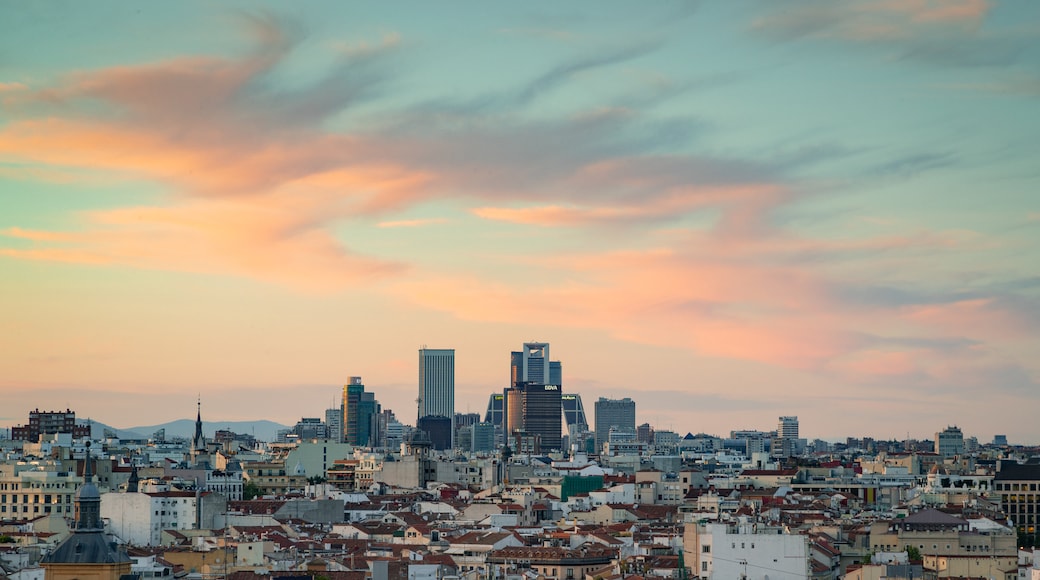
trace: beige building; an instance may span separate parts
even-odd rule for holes
[[[244,482],[254,484],[260,491],[261,495],[283,495],[293,491],[303,491],[307,483],[307,477],[303,472],[297,473],[287,472],[285,463],[281,461],[274,462],[254,462],[242,464]]]
[[[969,558],[986,558],[997,559],[1005,557],[1015,558],[1017,554],[1016,535],[1009,529],[995,524],[987,529],[972,529],[968,521],[933,509],[926,509],[902,519],[891,522],[879,522],[872,525],[870,536],[871,550],[877,552],[904,552],[908,546],[915,548],[926,559],[932,557]]]

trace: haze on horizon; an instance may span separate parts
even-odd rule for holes
[[[31,409],[65,409],[119,427],[193,418],[198,395],[207,421],[267,419],[290,425],[334,405],[348,376],[357,375],[403,422],[414,422],[418,347],[456,349],[456,411],[483,413],[489,395],[507,385],[509,352],[530,340],[546,341],[563,365],[564,391],[582,394],[588,412],[597,396],[636,398],[638,422],[686,433],[775,428],[778,415],[798,415],[803,437],[927,438],[950,424],[986,442],[999,433],[1018,443],[1040,443],[1034,415],[1040,406],[1040,140],[1039,3],[976,0],[798,1],[496,4],[469,11],[464,5],[235,2],[7,4],[0,9],[0,385],[5,398],[0,425],[22,424]]]

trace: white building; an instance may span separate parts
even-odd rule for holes
[[[106,493],[101,495],[101,516],[106,522],[108,531],[126,543],[138,546],[160,546],[163,530],[186,530],[213,527],[213,517],[226,511],[226,500],[218,494],[163,490],[131,493]]]
[[[811,574],[808,536],[780,533],[779,529],[744,523],[738,525],[706,523],[702,524],[687,524],[684,535],[684,557],[693,574],[702,579],[715,580],[728,580],[742,578],[747,580],[786,579],[809,579]]]
[[[338,460],[352,458],[354,453],[354,446],[346,443],[339,443],[333,440],[323,440],[301,441],[298,446],[288,453],[285,459],[285,467],[296,474],[298,465],[308,478],[315,477],[325,477],[328,469]]]
[[[419,348],[419,354],[418,379],[419,417],[435,416],[446,417],[451,420],[451,432],[453,438],[455,429],[454,380],[454,361],[455,353],[454,349],[439,349]]]

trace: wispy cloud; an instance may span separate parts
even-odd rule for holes
[[[424,218],[422,219],[394,220],[377,222],[377,227],[384,228],[411,228],[431,225],[444,224],[449,222],[449,220],[445,218]]]

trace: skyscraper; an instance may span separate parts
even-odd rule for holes
[[[603,444],[607,442],[611,428],[628,433],[632,433],[634,438],[636,432],[635,411],[635,403],[631,398],[615,399],[609,399],[601,397],[595,404],[595,431],[596,453],[602,452]]]
[[[505,426],[504,431],[507,442],[512,440],[514,435],[519,431],[538,438],[540,451],[560,450],[562,446],[562,411],[560,386],[522,382],[517,385],[505,390],[504,396],[505,410]]]
[[[359,427],[360,403],[365,389],[360,376],[350,376],[348,380],[348,384],[343,387],[342,406],[342,423],[343,433],[342,442],[360,446]]]
[[[558,361],[550,361],[550,343],[530,342],[523,345],[523,351],[511,351],[510,362],[510,385],[514,386],[522,382],[537,384],[546,384],[562,386],[562,364]]]
[[[780,416],[778,423],[777,435],[779,438],[792,439],[799,439],[799,424],[797,416]]]
[[[504,425],[504,404],[505,394],[494,393],[489,396],[489,400],[484,420],[485,422],[490,423],[500,428]]]
[[[419,419],[426,417],[445,417],[451,422],[450,431],[454,434],[454,419],[455,415],[454,396],[454,349],[429,349],[424,347],[419,349],[419,374],[418,379]],[[449,447],[454,443],[449,442]]]
[[[342,442],[343,432],[343,415],[342,408],[331,408],[326,410],[325,419],[329,439],[336,442]]]

